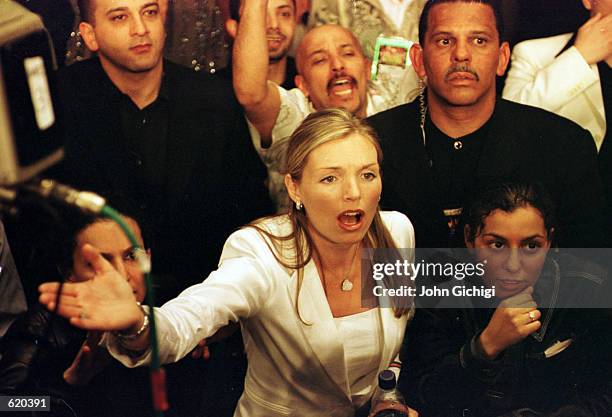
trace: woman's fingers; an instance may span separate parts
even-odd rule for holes
[[[53,307],[52,311],[66,318],[77,317],[83,313],[83,308],[79,306],[75,305],[68,305],[60,301],[58,308]]]
[[[523,314],[523,319],[525,320],[525,324],[529,324],[538,321],[541,317],[541,313],[538,309],[533,309],[528,311]]]
[[[62,284],[58,282],[49,282],[39,285],[38,289],[41,294],[45,294],[47,293],[55,295],[59,292],[61,286],[62,295],[75,296],[77,295],[77,291],[79,287],[73,283],[66,283]]]
[[[89,244],[85,244],[81,249],[83,256],[86,261],[90,263],[95,273],[103,273],[111,271],[115,271],[113,267],[100,253],[95,247]]]
[[[54,310],[55,306],[58,301],[58,294],[61,290],[59,301],[60,306],[71,306],[75,307],[80,305],[78,298],[81,287],[76,287],[77,284],[67,283],[63,284],[52,282],[54,283],[44,283],[39,286],[40,295],[39,296],[39,302],[44,305],[50,310]]]
[[[531,286],[517,294],[504,300],[500,305],[504,307],[523,308],[527,308],[532,307],[533,302],[534,303],[532,295],[533,291],[533,287]]]

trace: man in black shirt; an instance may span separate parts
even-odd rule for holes
[[[149,235],[157,303],[167,300],[189,285],[202,281],[216,267],[225,239],[237,228],[258,217],[271,213],[273,209],[265,186],[266,170],[252,146],[242,109],[235,99],[229,81],[192,71],[162,59],[165,33],[159,0],[80,0],[81,19],[80,30],[88,48],[97,53],[97,57],[65,68],[59,74],[61,101],[66,130],[65,159],[57,175],[62,182],[99,193],[121,206],[134,207],[133,212]],[[230,415],[240,394],[246,366],[240,336],[224,343],[224,350],[215,350],[209,362],[193,366],[198,377],[185,377],[182,402],[194,394],[208,402],[208,415]],[[195,401],[191,406],[194,415],[200,412]]]
[[[411,50],[411,59],[418,76],[426,82],[427,88],[420,100],[379,114],[369,119],[380,137],[385,155],[383,164],[384,180],[382,207],[401,211],[408,215],[415,226],[417,245],[421,247],[443,247],[461,245],[463,232],[457,226],[463,207],[475,190],[495,180],[529,180],[542,182],[557,203],[561,229],[557,235],[559,244],[564,246],[585,247],[599,246],[602,242],[603,208],[601,187],[595,147],[587,132],[570,122],[547,112],[496,98],[496,76],[504,75],[510,54],[508,43],[504,42],[500,16],[492,1],[430,0],[426,5],[420,20],[419,41]]]
[[[154,276],[161,281],[175,283],[174,287],[160,295],[164,298],[174,296],[177,291],[203,279],[216,267],[222,244],[235,228],[272,211],[265,187],[265,169],[251,145],[241,109],[235,99],[229,82],[194,72],[162,59],[165,36],[164,24],[157,0],[84,0],[79,2],[83,21],[79,28],[88,48],[97,53],[97,57],[66,68],[59,73],[61,97],[66,124],[65,159],[59,176],[67,183],[99,193],[138,208],[136,215],[150,232]]]

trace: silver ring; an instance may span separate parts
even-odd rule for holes
[[[530,311],[528,314],[529,317],[531,322],[534,322],[536,319],[536,315],[534,311]]]

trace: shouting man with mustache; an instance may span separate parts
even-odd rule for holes
[[[598,172],[596,149],[587,132],[571,122],[545,111],[499,99],[496,95],[496,77],[504,75],[510,55],[509,44],[503,40],[502,21],[495,3],[490,0],[429,0],[424,7],[419,24],[419,43],[412,47],[410,54],[414,68],[427,87],[418,100],[379,114],[369,120],[380,137],[385,156],[383,163],[384,181],[382,207],[406,213],[414,224],[418,246],[433,248],[462,245],[458,226],[464,205],[478,188],[495,180],[528,180],[541,182],[552,195],[557,205],[563,233],[558,237],[560,245],[571,247],[599,247],[603,237],[603,209],[601,183]]]
[[[243,106],[251,128],[253,144],[268,167],[270,191],[280,211],[288,201],[281,172],[287,140],[307,115],[314,111],[332,107],[342,107],[363,118],[414,99],[417,92],[414,88],[416,75],[411,67],[407,70],[400,84],[407,87],[401,91],[382,84],[369,82],[370,65],[354,35],[347,29],[334,25],[320,26],[307,33],[298,47],[296,61],[298,75],[294,78],[297,88],[286,90],[270,80],[268,73],[270,52],[274,45],[269,40],[266,19],[267,3],[274,3],[278,0],[242,0],[242,11],[233,50],[233,75],[234,87],[238,100]]]

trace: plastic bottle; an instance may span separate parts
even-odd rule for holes
[[[378,386],[372,398],[370,413],[370,417],[408,417],[408,408],[402,395],[396,388],[396,378],[394,373],[389,370],[382,370],[378,376]]]

